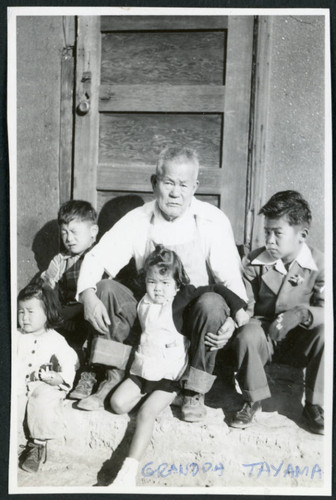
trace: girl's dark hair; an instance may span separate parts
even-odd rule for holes
[[[17,300],[19,302],[23,302],[32,298],[36,298],[42,301],[43,306],[46,314],[47,319],[46,324],[46,328],[55,328],[61,325],[62,321],[61,308],[57,293],[53,290],[41,280],[29,284],[19,292]]]
[[[162,245],[156,245],[155,250],[147,257],[145,261],[144,266],[140,273],[140,276],[144,281],[149,269],[154,266],[159,267],[159,273],[164,276],[168,273],[171,273],[176,283],[179,288],[184,286],[190,283],[190,280],[186,272],[180,259],[177,254],[173,251],[166,248]]]
[[[266,217],[272,219],[277,219],[281,217],[285,217],[289,225],[300,225],[309,228],[310,226],[312,217],[310,208],[308,203],[299,192],[291,190],[278,192],[272,196],[268,202],[260,209],[259,214],[262,214]]]

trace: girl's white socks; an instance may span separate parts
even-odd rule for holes
[[[127,457],[124,461],[122,466],[115,479],[111,486],[136,486],[136,477],[139,465],[139,461],[131,457]]]

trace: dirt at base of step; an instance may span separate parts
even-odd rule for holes
[[[226,422],[231,413],[241,405],[241,397],[235,391],[223,374],[219,374],[216,383],[206,399],[208,414],[202,423],[189,423],[181,421],[179,408],[173,407],[167,409],[156,422],[152,440],[140,464],[137,480],[137,486],[188,487],[264,487],[295,488],[299,487],[320,488],[323,484],[323,437],[309,433],[304,427],[301,419],[303,387],[301,370],[271,364],[267,371],[273,397],[263,402],[263,412],[257,414],[255,424],[248,429],[240,430],[229,428]],[[18,486],[23,488],[36,487],[88,487],[91,492],[104,490],[113,480],[127,454],[135,425],[135,414],[118,416],[107,411],[95,412],[85,412],[75,409],[72,401],[68,400],[65,407],[66,431],[65,440],[49,443],[48,461],[38,473],[32,474],[18,470]]]

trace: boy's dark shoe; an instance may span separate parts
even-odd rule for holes
[[[183,402],[181,410],[181,416],[182,420],[189,422],[197,422],[202,421],[205,417],[207,413],[206,408],[204,404],[204,394],[192,393],[191,391],[187,391],[183,398]]]
[[[261,404],[260,400],[255,402],[244,402],[243,406],[240,410],[236,412],[232,419],[229,422],[229,426],[235,428],[244,429],[252,425],[253,423],[256,412],[261,410]]]
[[[41,464],[46,462],[47,458],[47,441],[37,443],[29,440],[25,449],[20,456],[19,461],[20,468],[27,472],[37,472]]]
[[[78,382],[77,386],[70,393],[68,397],[71,399],[81,400],[91,395],[94,387],[97,382],[96,373],[88,371],[83,371]]]
[[[303,410],[303,416],[307,425],[308,429],[313,433],[323,435],[324,433],[324,411],[322,407],[318,405],[306,402],[305,406]]]
[[[124,378],[125,374],[125,370],[115,368],[106,370],[106,379],[101,382],[96,393],[87,397],[83,399],[78,403],[77,407],[83,410],[89,411],[102,410],[104,409],[104,402],[106,398],[109,394]]]

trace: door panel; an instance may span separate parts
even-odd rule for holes
[[[99,112],[116,112],[120,111],[149,112],[202,112],[206,113],[215,112],[223,112],[225,92],[224,86],[197,85],[198,86],[188,85],[173,86],[163,85],[105,85],[100,86]]]
[[[153,31],[158,30],[163,31],[167,30],[171,31],[172,29],[177,30],[226,30],[228,26],[228,16],[164,16],[153,15],[149,16],[101,16],[101,32],[122,31],[148,30]]]
[[[110,163],[112,168],[116,165],[127,168],[133,165],[140,166],[156,165],[158,155],[165,145],[180,145],[187,144],[197,149],[202,165],[208,168],[217,168],[220,163],[221,145],[222,114],[195,114],[125,113],[102,113],[100,119],[99,148],[99,163]]]
[[[102,37],[101,84],[121,84],[130,85],[135,84],[206,85],[224,85],[225,32],[187,32],[162,32],[104,33]]]
[[[245,190],[247,167],[253,23],[253,17],[201,16],[103,16],[99,18],[78,17],[78,58],[76,82],[77,105],[83,100],[89,103],[90,108],[87,114],[77,113],[75,130],[74,197],[88,199],[100,209],[109,199],[126,194],[139,194],[145,201],[152,198],[150,180],[160,151],[167,145],[189,145],[197,150],[200,160],[200,186],[196,196],[223,209],[230,217],[238,242],[243,241],[245,212]],[[78,147],[83,149],[77,153]]]

